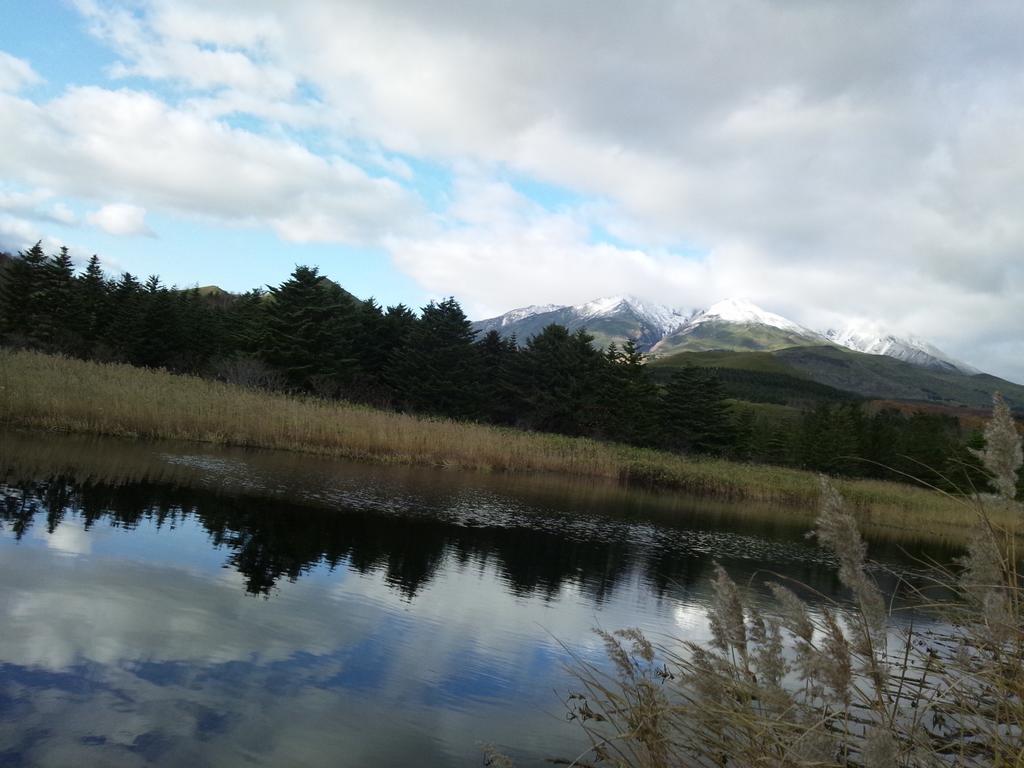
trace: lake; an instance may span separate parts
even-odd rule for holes
[[[721,562],[739,583],[781,572],[831,596],[839,589],[833,564],[802,536],[808,526],[779,509],[775,515],[671,495],[628,491],[613,484],[355,464],[310,456],[7,431],[0,437],[0,765],[11,766],[438,766],[483,764],[482,744],[493,744],[525,767],[578,756],[587,743],[565,716],[561,700],[574,686],[565,666],[573,655],[604,665],[603,646],[591,629],[639,627],[655,638],[707,639],[705,613],[714,561]],[[914,546],[872,542],[872,556],[897,565],[924,550]]]

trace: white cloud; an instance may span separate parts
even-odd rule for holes
[[[444,215],[446,225],[429,236],[390,239],[387,244],[399,269],[411,275],[436,296],[453,294],[466,300],[466,310],[476,316],[494,315],[511,307],[537,303],[565,303],[588,300],[608,291],[610,286],[620,286],[616,289],[679,299],[686,291],[687,275],[699,267],[678,257],[588,241],[589,224],[585,210],[550,213],[506,184],[472,176],[457,180],[453,202]]]
[[[745,292],[808,323],[863,316],[915,331],[974,363],[1024,380],[1024,363],[1007,357],[1006,327],[1017,327],[1024,300],[1024,91],[1023,6],[1010,0],[991,2],[796,4],[751,0],[655,0],[637,7],[577,0],[496,5],[447,0],[427,5],[409,0],[296,0],[286,5],[270,0],[142,0],[134,3],[78,1],[93,31],[122,57],[112,75],[143,77],[171,88],[178,102],[128,90],[74,89],[44,106],[8,96],[0,108],[0,174],[96,200],[129,199],[147,207],[273,227],[285,239],[392,243],[395,262],[433,292],[456,294],[483,311],[546,300],[565,301],[628,290],[690,306]],[[570,188],[587,201],[570,212],[523,211],[519,201],[479,201],[474,215],[464,193],[427,228],[413,199],[395,182],[371,177],[351,160],[404,180],[411,172],[395,153],[473,173],[497,185],[509,173]],[[292,135],[313,130],[338,156],[319,157]],[[238,116],[264,120],[272,138],[222,122]],[[593,224],[626,239],[627,246],[593,243],[588,231]],[[669,248],[680,243],[705,254],[700,261],[671,255]]]
[[[28,86],[41,82],[42,78],[38,75],[27,61],[20,59],[0,50],[0,92],[14,93]]]
[[[27,249],[37,242],[41,242],[44,249],[49,253],[55,252],[66,243],[60,239],[47,234],[40,226],[38,222],[5,212],[0,209],[0,251],[12,253]]]
[[[119,203],[106,205],[87,216],[88,223],[110,234],[118,236],[135,236],[139,235],[152,236],[153,234],[145,222],[146,209],[135,205]]]
[[[912,260],[895,260],[883,267],[871,258],[853,259],[841,270],[824,260],[779,262],[770,258],[752,242],[736,239],[722,242],[705,255],[685,256],[662,249],[629,248],[593,241],[590,234],[596,210],[586,205],[552,214],[505,184],[471,176],[457,179],[454,198],[443,216],[447,225],[428,236],[391,239],[387,244],[399,268],[423,284],[436,297],[453,294],[466,298],[466,310],[474,317],[489,317],[514,307],[537,303],[578,303],[609,293],[632,293],[687,309],[703,307],[728,296],[744,295],[805,325],[824,330],[857,318],[879,321],[878,306],[889,308],[880,322],[892,331],[929,336],[931,341],[957,357],[1016,380],[1024,380],[1018,339],[1019,313],[1024,297],[997,300],[988,292],[963,290],[964,280],[949,283],[920,269]],[[1004,278],[1008,290],[1021,283],[1019,276]]]
[[[26,219],[8,214],[0,211],[0,251],[14,252],[28,247],[33,243],[42,239],[42,235],[37,226]]]
[[[53,203],[53,193],[43,189],[36,189],[24,190],[20,189],[6,190],[0,189],[0,211],[18,215],[33,219],[51,221],[67,224],[73,223],[75,218],[73,213],[64,202]]]
[[[417,205],[398,184],[388,179],[372,177],[342,157],[321,157],[295,141],[265,136],[205,119],[185,109],[176,109],[150,93],[80,86],[43,105],[15,97],[0,97],[0,143],[7,149],[0,157],[0,174],[27,185],[40,186],[87,199],[128,197],[147,207],[209,218],[232,224],[269,226],[286,239],[302,241],[374,242],[385,233],[405,229]],[[25,124],[33,124],[33,131],[24,131]]]

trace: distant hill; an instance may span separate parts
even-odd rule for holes
[[[784,404],[804,407],[823,402],[841,402],[861,399],[857,394],[832,387],[813,380],[768,352],[747,352],[709,351],[705,352],[684,352],[652,360],[649,364],[655,381],[667,381],[675,370],[687,366],[715,368],[730,397],[751,402]]]
[[[686,352],[652,359],[649,363],[652,369],[676,368],[681,366],[690,365],[738,370],[743,370],[786,375],[799,378],[808,378],[798,371],[768,352],[740,352],[720,351],[700,351]]]
[[[987,374],[971,374],[955,369],[941,370],[913,364],[892,357],[857,352],[836,347],[820,346],[816,347],[796,347],[775,352],[775,357],[814,381],[870,398],[919,401],[979,407],[990,407],[993,393],[1000,390],[1012,408],[1019,411],[1024,410],[1024,386]]]
[[[970,374],[951,367],[944,369],[931,368],[882,355],[862,353],[835,346],[793,347],[767,352],[684,352],[651,361],[652,370],[670,370],[686,364],[718,368],[724,381],[731,381],[730,392],[737,396],[745,389],[748,399],[766,402],[788,402],[812,399],[837,399],[851,396],[868,399],[926,403],[945,406],[986,409],[990,407],[993,393],[999,390],[1015,411],[1024,412],[1024,387],[988,374]],[[809,382],[827,388],[823,390],[808,389]]]
[[[205,286],[197,286],[193,289],[199,293],[199,295],[212,300],[216,303],[236,298],[240,295],[233,293],[222,288],[216,285],[207,285]],[[332,286],[346,296],[357,302],[362,300],[344,288],[338,283],[330,278],[325,276],[321,276],[321,282],[326,285]],[[264,288],[264,299],[272,298],[272,294]],[[182,289],[183,290],[192,290],[192,288]]]
[[[205,286],[198,286],[196,289],[201,296],[208,297],[218,297],[226,295],[229,295],[229,292],[215,285],[209,285]]]

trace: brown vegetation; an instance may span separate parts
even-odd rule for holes
[[[779,505],[781,514],[812,519],[820,494],[815,474],[798,470],[705,459],[574,438],[401,414],[312,398],[283,396],[220,382],[121,365],[87,362],[31,352],[0,350],[0,422],[33,428],[136,438],[190,440],[222,445],[271,448],[385,462],[505,472],[551,472],[580,477],[608,478],[632,485],[673,489],[702,496]],[[948,497],[938,502],[923,489],[892,482],[849,480],[836,483],[870,530],[897,530],[963,542],[971,525],[968,504]]]
[[[1022,461],[1021,442],[1005,404],[997,398],[995,416],[986,430],[986,450],[978,453],[1000,494],[994,499],[977,499],[974,535],[965,558],[955,569],[937,564],[917,575],[903,574],[899,581],[913,611],[929,614],[937,622],[927,631],[915,630],[913,618],[901,621],[873,579],[865,561],[866,549],[855,518],[836,491],[826,481],[815,533],[820,545],[833,556],[850,601],[809,607],[787,585],[769,583],[776,605],[767,608],[752,601],[719,567],[708,617],[713,640],[704,645],[680,639],[653,644],[637,629],[601,633],[613,671],[579,660],[574,667],[581,688],[567,698],[568,715],[585,729],[594,746],[574,764],[642,768],[678,766],[770,766],[793,768],[861,766],[867,768],[1024,765],[1024,576],[1017,536],[1024,525],[1024,508],[1012,499]],[[1008,525],[993,522],[996,510]]]

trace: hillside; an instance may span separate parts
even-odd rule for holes
[[[873,323],[867,324],[852,324],[840,329],[831,329],[824,334],[829,341],[845,348],[874,355],[883,355],[896,358],[915,365],[942,371],[951,371],[972,374],[979,373],[978,369],[952,357],[923,339],[912,336],[899,337]]]
[[[920,401],[984,408],[990,406],[993,392],[1000,391],[1014,410],[1024,410],[1024,387],[988,374],[969,374],[954,370],[941,371],[912,364],[892,357],[862,353],[835,347],[796,347],[773,352],[776,359],[816,382],[869,398]]]
[[[713,351],[703,351],[683,352],[663,357],[652,358],[649,364],[652,369],[667,368],[676,368],[688,365],[760,372],[787,375],[792,377],[807,378],[797,370],[768,352],[760,351],[743,352],[717,350]]]
[[[837,350],[835,355],[811,353],[796,356],[800,364],[765,368],[764,357],[755,366],[753,357],[741,365],[733,360],[724,366],[732,370],[744,369],[808,379],[869,397],[879,395],[917,401],[977,404],[995,389],[1012,390],[1016,385],[995,378],[968,380],[981,374],[976,368],[949,355],[923,338],[907,333],[896,334],[876,321],[860,321],[825,331],[814,330],[761,307],[744,297],[727,298],[704,309],[685,311],[634,297],[610,297],[575,306],[548,305],[523,307],[472,325],[479,332],[496,331],[506,338],[514,336],[521,345],[553,322],[574,331],[584,329],[595,337],[594,345],[602,349],[610,342],[634,341],[639,350],[662,360],[684,352],[730,353],[777,352],[796,347]],[[845,351],[888,358],[940,374],[939,379],[922,378],[900,366],[881,367],[871,362],[855,365]],[[707,364],[694,359],[690,364]]]
[[[204,286],[198,286],[196,289],[200,296],[209,297],[219,297],[229,295],[229,292],[228,292],[216,285],[208,285]]]
[[[666,355],[683,351],[767,351],[800,345],[816,345],[827,342],[821,335],[779,315],[765,310],[745,298],[734,298],[721,301],[694,315],[682,326],[666,336],[652,348],[655,355]]]
[[[769,352],[745,352],[709,351],[705,352],[684,352],[661,358],[655,358],[649,364],[655,381],[666,382],[674,370],[687,366],[715,368],[730,398],[757,403],[769,403],[804,407],[823,402],[841,402],[859,399],[858,395],[817,382],[779,359]]]
[[[687,365],[717,368],[732,396],[762,402],[785,402],[858,398],[932,403],[950,406],[964,406],[984,409],[990,407],[993,393],[1002,392],[1010,406],[1018,411],[1024,410],[1024,387],[988,374],[970,374],[953,369],[941,370],[925,367],[883,355],[868,354],[831,346],[799,346],[768,352],[685,352],[652,360],[652,370],[666,370]]]
[[[820,343],[824,340],[795,329],[781,328],[760,323],[743,324],[729,321],[713,320],[686,327],[674,334],[667,336],[651,350],[657,355],[670,355],[677,352],[730,351],[770,351],[805,344]]]

